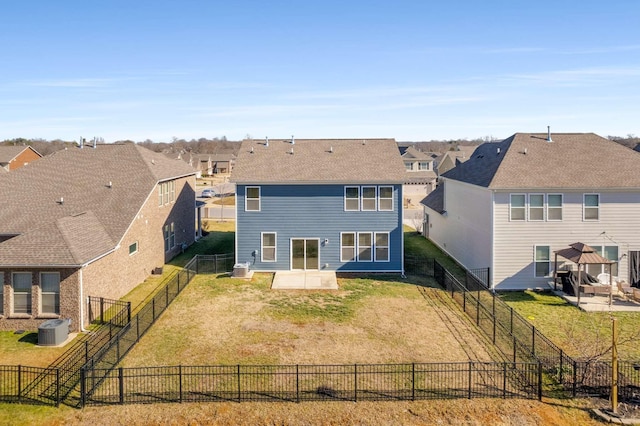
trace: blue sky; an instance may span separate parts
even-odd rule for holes
[[[222,137],[235,141],[244,137],[307,138],[393,137],[400,141],[508,136],[516,132],[544,132],[549,124],[554,132],[593,132],[603,135],[640,135],[640,1],[399,1],[160,1],[3,1],[0,31],[0,140],[17,137],[74,140],[99,136],[108,142],[122,139],[164,141],[176,138]]]

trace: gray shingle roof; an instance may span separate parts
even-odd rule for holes
[[[546,142],[547,134],[536,134],[518,133],[502,142],[480,144],[469,160],[442,175],[446,178],[494,189],[561,189],[640,188],[640,155],[626,147],[592,133],[563,134],[552,134],[552,142]]]
[[[387,183],[402,183],[405,178],[405,169],[395,139],[296,139],[294,145],[288,140],[270,140],[267,147],[264,140],[246,140],[242,143],[231,178],[231,180],[240,183],[325,183],[329,182],[370,183],[382,182]]]
[[[95,148],[86,147],[59,151],[12,173],[0,174],[0,235],[18,235],[0,243],[0,265],[38,265],[77,266],[111,250],[120,242],[139,210],[151,194],[157,182],[195,174],[195,170],[182,161],[169,159],[163,155],[129,143],[99,145]]]

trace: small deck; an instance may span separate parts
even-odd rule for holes
[[[336,273],[332,271],[278,271],[274,274],[274,278],[271,287],[273,289],[282,289],[289,290],[294,289],[317,290],[337,290],[338,288]]]

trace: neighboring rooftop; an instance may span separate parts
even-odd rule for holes
[[[0,265],[80,265],[116,247],[145,202],[153,193],[156,183],[166,180],[195,174],[195,170],[182,161],[173,160],[133,144],[101,144],[94,148],[88,147],[58,151],[18,170],[0,175],[0,248]]]
[[[267,145],[266,140],[252,140],[243,141],[230,180],[240,183],[322,183],[330,182],[341,183],[402,183],[405,178],[405,169],[395,139],[295,139],[293,145],[290,139],[269,140]]]
[[[482,144],[476,149],[471,158],[443,175],[446,178],[494,189],[553,189],[574,188],[578,189],[623,188],[640,188],[640,155],[629,148],[592,133],[551,133],[551,141],[547,141],[547,134],[517,133],[503,141]]]

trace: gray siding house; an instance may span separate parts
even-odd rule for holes
[[[394,139],[323,140],[245,140],[242,144],[231,179],[236,185],[236,258],[238,263],[249,263],[251,269],[259,271],[302,270],[403,272],[402,187],[406,172]]]
[[[467,268],[491,267],[490,287],[502,290],[518,290],[538,287],[547,288],[553,276],[554,253],[578,242],[589,245],[608,260],[615,261],[612,274],[636,287],[640,286],[640,171],[640,155],[628,148],[592,133],[529,134],[518,133],[503,141],[484,144],[478,147],[470,159],[444,174],[437,189],[422,201],[426,212],[425,235]],[[607,271],[606,266],[597,264],[588,266],[587,272],[594,276]],[[560,264],[557,269],[574,269],[576,265]]]

